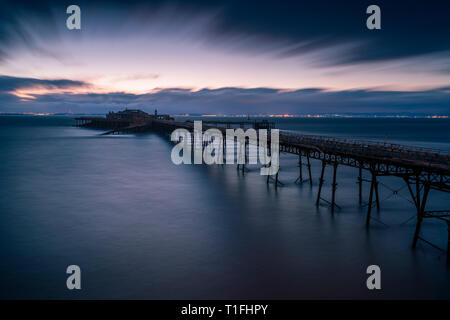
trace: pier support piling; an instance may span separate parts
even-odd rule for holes
[[[225,163],[226,161],[226,146],[225,141],[226,140],[222,139],[222,167]]]
[[[334,213],[334,209],[336,205],[335,204],[335,194],[337,186],[336,180],[336,176],[338,164],[336,163],[334,163],[333,179],[332,188],[332,195],[331,208],[331,212]]]
[[[417,218],[416,227],[413,240],[412,248],[415,248],[417,243],[418,237],[419,239],[420,230],[423,218],[420,208],[421,208],[420,202],[421,198],[420,185],[420,179],[418,174],[416,177],[416,195],[414,201],[417,211]]]
[[[321,196],[321,192],[324,181],[323,177],[324,177],[325,168],[326,164],[325,160],[322,160],[322,164],[321,175],[319,181],[319,186],[318,193],[316,201],[316,206],[318,206],[319,205]]]
[[[247,146],[247,142],[245,139],[244,144],[244,164],[242,164],[242,173],[244,176],[245,172],[245,164],[248,163],[248,159]]]
[[[367,214],[366,219],[366,227],[368,228],[370,225],[371,213],[373,201],[373,195],[375,187],[375,186],[377,183],[376,179],[376,175],[373,171],[371,172],[372,176],[371,185],[370,187],[369,198]]]
[[[312,180],[311,167],[309,154],[307,152],[307,165],[309,176],[309,180],[311,188],[312,186]]]
[[[378,189],[378,183],[379,185],[378,181],[376,181],[374,187],[375,195],[377,210],[381,209],[380,208],[379,194]]]
[[[359,186],[359,204],[363,203],[362,202],[362,180],[363,182],[362,175],[362,166],[360,163],[359,170],[358,182]]]
[[[418,239],[420,238],[420,231],[424,216],[425,212],[425,208],[428,195],[430,188],[429,184],[427,183],[424,184],[424,190],[423,195],[421,200],[420,196],[421,198],[420,189],[420,183],[419,176],[417,176],[416,179],[416,202],[415,200],[417,211],[417,219],[412,248],[415,248],[417,244]]]
[[[302,171],[302,165],[303,167],[302,161],[302,157],[300,153],[299,155],[298,165],[299,167],[299,176],[296,180],[295,183],[300,182],[298,183],[302,183],[303,182]]]
[[[450,220],[446,220],[448,229],[448,235],[447,252],[447,266],[450,267]]]

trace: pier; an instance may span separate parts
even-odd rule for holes
[[[381,177],[392,176],[403,180],[416,209],[416,226],[412,241],[412,248],[416,247],[418,240],[422,241],[447,254],[447,265],[450,266],[450,210],[426,210],[428,196],[431,191],[450,193],[450,157],[448,153],[431,149],[414,147],[397,144],[359,140],[339,139],[329,137],[305,135],[294,132],[280,130],[279,141],[280,152],[296,155],[298,159],[298,174],[294,182],[299,184],[307,183],[312,187],[314,179],[311,172],[311,161],[319,161],[321,165],[316,202],[317,207],[324,202],[330,206],[330,210],[333,215],[339,207],[336,203],[337,181],[337,171],[340,166],[351,167],[358,171],[357,183],[359,204],[367,207],[365,225],[369,229],[372,219],[372,211],[374,207],[380,208],[379,187]],[[104,134],[111,134],[156,131],[169,135],[174,129],[183,128],[193,133],[194,124],[191,120],[185,121],[177,121],[167,115],[150,115],[138,110],[124,110],[121,115],[110,113],[106,118],[96,117],[81,117],[76,119],[78,126],[109,130]],[[440,248],[426,239],[421,232],[422,223],[424,219],[436,219],[446,223],[448,230],[448,241],[446,249]],[[214,128],[224,133],[226,129],[235,128],[274,129],[274,123],[266,120],[260,121],[203,121],[203,130]],[[332,169],[331,200],[326,200],[322,195],[322,191],[325,180],[324,175],[327,168]],[[364,182],[370,184],[368,195],[368,203],[362,204]],[[277,172],[274,178],[267,177],[266,184],[273,182],[275,188],[281,185]],[[364,178],[363,172],[370,178]],[[240,165],[243,172],[245,165]],[[394,195],[399,190],[392,190]]]

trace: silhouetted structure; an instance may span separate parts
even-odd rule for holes
[[[370,225],[372,209],[375,204],[379,210],[380,204],[378,189],[379,184],[378,177],[387,176],[395,176],[404,180],[416,207],[417,223],[412,245],[414,249],[419,239],[443,251],[419,235],[423,219],[428,218],[438,219],[446,222],[448,227],[447,262],[450,266],[450,210],[426,211],[426,205],[429,193],[432,190],[450,193],[450,172],[449,155],[430,149],[412,147],[395,144],[343,139],[337,139],[329,137],[302,135],[297,133],[280,131],[279,141],[280,145],[280,152],[298,155],[299,173],[296,183],[308,182],[312,188],[311,159],[321,161],[321,170],[316,201],[317,206],[323,201],[330,205],[332,214],[339,207],[336,203],[335,198],[337,187],[337,169],[341,165],[357,168],[359,173],[357,181],[359,194],[359,202],[362,203],[362,192],[363,182],[370,182],[369,200],[367,204],[366,227]],[[152,130],[169,133],[178,128],[183,128],[193,132],[194,126],[193,121],[176,121],[168,115],[158,115],[156,110],[153,116],[138,110],[127,110],[117,113],[110,113],[106,118],[86,117],[76,118],[79,126],[102,128],[114,128],[104,134],[111,134],[123,132],[139,132]],[[225,134],[227,128],[239,127],[243,128],[250,127],[257,129],[274,129],[274,123],[266,120],[260,121],[208,121],[203,121],[203,130],[216,128]],[[332,166],[333,174],[331,201],[322,198],[322,188],[325,181],[324,174],[327,166]],[[281,184],[277,172],[273,180],[276,188]],[[303,179],[303,169],[305,165],[308,172],[308,179]],[[369,172],[370,179],[364,179],[363,171]],[[242,172],[245,173],[245,165],[241,165]],[[271,177],[267,176],[267,183],[271,182]],[[307,163],[302,163],[305,158]]]

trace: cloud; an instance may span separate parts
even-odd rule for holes
[[[278,51],[285,56],[293,56],[327,49],[331,51],[327,63],[332,64],[344,64],[381,61],[416,56],[450,50],[450,20],[448,16],[450,5],[448,1],[425,3],[427,2],[405,0],[393,1],[381,0],[376,3],[381,9],[382,29],[373,31],[367,29],[365,24],[367,19],[366,8],[372,3],[368,1],[350,0],[343,2],[335,1],[319,0],[315,1],[302,1],[286,2],[260,1],[232,2],[225,10],[213,34],[220,42],[225,38],[245,38],[251,36],[266,44],[267,49]],[[344,46],[348,49],[345,55],[333,54],[334,49]],[[254,42],[248,42],[249,50],[254,46]]]
[[[195,25],[194,20],[208,21],[207,28],[199,31],[204,41],[227,50],[272,53],[280,57],[288,57],[323,52],[319,63],[327,65],[353,64],[414,57],[423,55],[444,53],[448,59],[450,49],[450,20],[447,15],[450,10],[450,2],[444,1],[429,3],[421,1],[400,0],[396,1],[380,0],[376,3],[381,7],[382,23],[382,30],[367,30],[365,23],[367,16],[366,11],[369,1],[349,0],[345,2],[320,0],[312,1],[274,1],[256,0],[240,1],[236,0],[210,1],[195,0],[185,1],[139,1],[133,0],[127,1],[101,0],[99,1],[79,1],[83,16],[84,26],[103,33],[107,36],[114,37],[123,25],[133,25],[135,32],[145,32],[148,28],[175,29],[181,32],[190,25]],[[74,37],[76,33],[63,33],[65,26],[64,22],[66,17],[64,4],[57,1],[45,1],[33,2],[21,0],[3,2],[0,17],[0,42],[8,49],[22,44],[37,53],[61,59],[56,52],[50,52],[44,44],[42,38]],[[0,51],[0,59],[4,59],[15,51],[4,49]],[[153,25],[149,22],[170,20],[171,24]],[[214,21],[210,21],[210,16],[214,16]]]
[[[160,74],[150,73],[148,74],[136,74],[128,76],[118,77],[114,78],[113,80],[118,82],[125,81],[147,80],[151,79],[151,80],[160,78]]]
[[[81,81],[77,81],[64,79],[55,79],[51,80],[31,78],[24,78],[8,76],[4,75],[0,75],[0,93],[11,92],[20,89],[32,89],[36,88],[53,89],[71,89],[79,87],[89,87],[89,84]]]
[[[39,3],[30,1],[18,0],[20,1],[7,1],[1,3],[0,18],[0,42],[3,48],[0,52],[0,62],[7,60],[10,55],[13,54],[16,48],[22,46],[36,53],[57,58],[57,54],[46,49],[37,34],[45,34],[49,37],[54,38],[58,38],[57,26],[58,22],[52,9],[56,5],[56,1],[51,1]]]
[[[8,93],[11,89],[39,85],[62,88],[75,85],[82,86],[87,85],[81,82],[66,80],[52,80],[24,79],[1,76],[0,81],[0,112],[66,112],[71,111],[75,113],[105,113],[112,110],[119,110],[126,107],[141,109],[151,113],[156,107],[161,113],[220,114],[279,114],[283,113],[298,114],[410,114],[424,115],[435,114],[450,115],[450,86],[419,91],[394,91],[370,89],[330,91],[325,88],[309,88],[290,91],[271,88],[241,88],[231,87],[215,89],[204,89],[196,91],[182,88],[171,88],[161,89],[145,94],[133,94],[121,92],[105,93],[51,93],[35,95],[34,99],[25,101],[21,98]]]

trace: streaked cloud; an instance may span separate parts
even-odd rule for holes
[[[4,92],[13,91],[19,89],[29,89],[38,87],[39,88],[54,89],[58,88],[63,89],[67,89],[79,87],[86,87],[90,84],[80,81],[76,81],[64,79],[46,79],[26,78],[22,78],[3,75],[0,75],[0,92]]]
[[[1,76],[0,81],[0,111],[7,112],[44,112],[105,113],[112,110],[119,110],[125,108],[137,108],[152,112],[156,107],[160,112],[176,114],[182,113],[233,114],[268,114],[273,113],[310,114],[335,114],[415,114],[428,115],[433,114],[450,115],[450,86],[418,91],[395,91],[368,89],[332,91],[325,88],[309,88],[297,90],[282,90],[274,88],[240,88],[232,87],[196,90],[183,88],[173,88],[157,89],[150,93],[140,94],[134,94],[122,92],[102,93],[83,93],[53,92],[34,94],[31,99],[25,99],[13,93],[19,89],[32,88],[36,86],[41,86],[48,89],[65,89],[71,87],[89,87],[89,84],[62,79],[54,80],[25,79]]]

